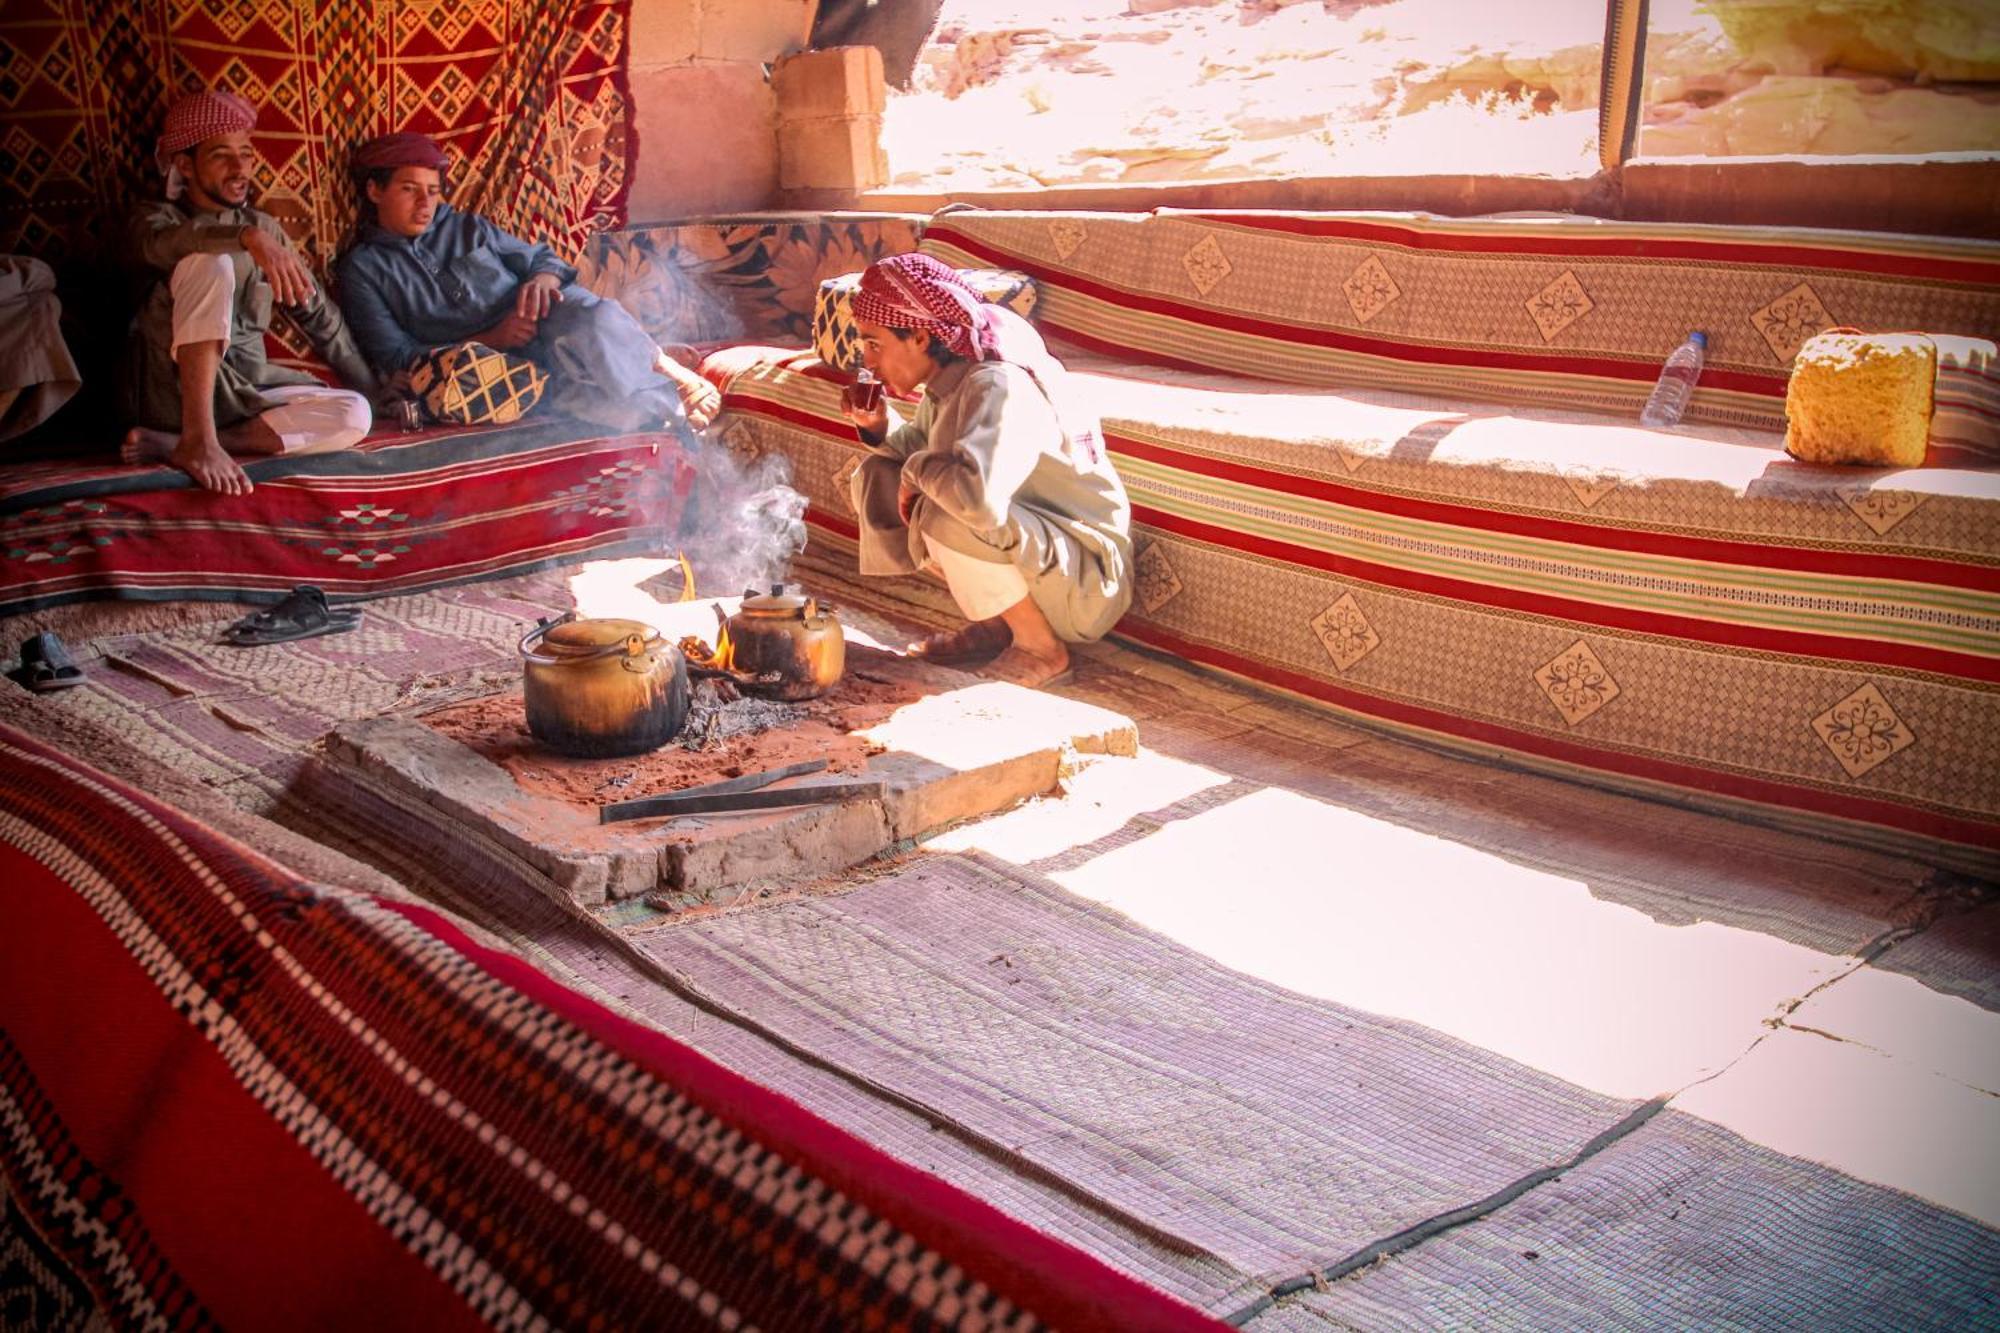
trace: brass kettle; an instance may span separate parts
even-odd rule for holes
[[[838,682],[844,671],[844,636],[838,619],[808,595],[789,591],[785,584],[773,584],[766,594],[746,589],[738,612],[728,618],[725,627],[730,646],[729,664],[734,677],[746,688],[768,698],[795,702],[816,697]]]
[[[573,614],[537,626],[520,640],[519,650],[524,662],[524,699],[528,728],[540,742],[564,754],[591,758],[639,754],[655,750],[677,735],[685,723],[690,703],[686,662],[680,650],[647,623],[620,619],[578,619]]]

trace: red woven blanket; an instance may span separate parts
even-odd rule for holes
[[[0,1179],[0,1249],[29,1254],[51,1297],[81,1292],[117,1325],[448,1328],[472,1325],[683,1328],[1216,1328],[1197,1313],[880,1152],[673,1040],[622,1018],[514,958],[477,945],[444,913],[304,880],[170,809],[13,732],[0,732]]]

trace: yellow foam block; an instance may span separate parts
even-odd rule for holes
[[[1787,390],[1786,452],[1807,462],[1914,467],[1924,462],[1932,412],[1937,353],[1934,344],[1922,335],[1824,332],[1808,340],[1796,356]]]

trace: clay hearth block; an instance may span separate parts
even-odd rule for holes
[[[447,863],[472,843],[495,846],[545,879],[550,890],[586,907],[644,895],[662,907],[691,906],[712,901],[737,885],[828,876],[951,823],[988,814],[1055,789],[1066,767],[1081,755],[1137,753],[1137,730],[1130,720],[1104,708],[905,660],[896,669],[925,692],[856,736],[884,750],[869,756],[857,776],[882,779],[889,789],[883,798],[840,805],[599,824],[592,805],[526,790],[513,772],[432,726],[413,718],[381,718],[343,725],[327,738],[314,782],[348,787],[406,813],[409,846]]]
[[[780,60],[773,68],[772,81],[781,120],[793,120],[882,114],[887,103],[881,52],[873,46],[847,46],[803,53]]]
[[[779,185],[785,189],[835,189],[859,191],[877,188],[887,182],[887,160],[880,143],[882,120],[878,114],[780,122],[777,133]]]

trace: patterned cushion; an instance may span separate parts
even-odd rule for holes
[[[529,413],[541,399],[548,376],[532,362],[473,341],[438,349],[421,360],[412,371],[412,388],[433,420],[465,425],[508,424]]]
[[[861,354],[852,311],[852,299],[861,279],[858,272],[822,281],[816,297],[813,324],[814,351],[820,360],[834,369],[851,374],[861,367]],[[1033,277],[1018,271],[973,268],[960,270],[963,277],[987,302],[1007,307],[1024,318],[1032,318],[1039,294]]]
[[[1937,373],[1930,436],[1931,446],[1979,455],[1984,462],[2000,464],[2000,351],[1991,340],[1943,335],[1931,335],[1937,349]]]

